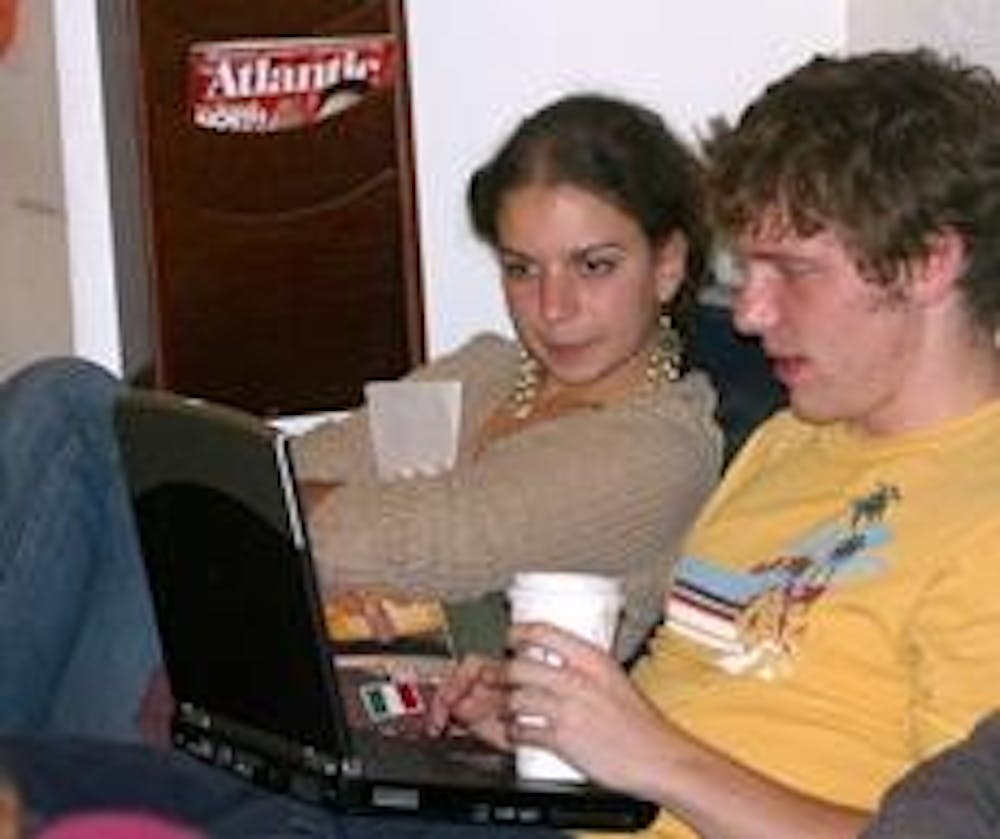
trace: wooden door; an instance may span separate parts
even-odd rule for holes
[[[140,72],[141,145],[151,254],[155,384],[272,415],[357,405],[365,380],[397,377],[424,358],[402,0],[135,0]]]

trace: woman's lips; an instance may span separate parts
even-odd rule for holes
[[[586,343],[577,343],[573,344],[545,344],[545,354],[553,363],[573,363],[586,356],[589,350],[589,345]]]

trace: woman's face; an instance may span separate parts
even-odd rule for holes
[[[509,190],[500,203],[497,221],[498,253],[506,302],[518,337],[555,382],[567,386],[613,385],[642,374],[654,339],[659,305],[673,296],[683,276],[686,248],[682,234],[675,234],[656,249],[636,221],[609,202],[581,188],[565,184],[552,185],[527,185]]]

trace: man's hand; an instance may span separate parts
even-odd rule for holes
[[[649,786],[650,775],[664,755],[667,722],[653,705],[637,690],[620,665],[602,649],[548,624],[515,624],[508,635],[516,654],[507,666],[509,693],[508,737],[513,742],[540,746],[558,753],[602,786],[623,790],[639,797],[656,800],[657,791]],[[537,649],[562,662],[558,667],[540,660]],[[518,722],[527,716],[532,724]],[[536,724],[541,717],[547,724]]]
[[[492,659],[472,655],[462,660],[436,692],[429,714],[429,733],[436,736],[452,729],[467,731],[497,748],[508,749],[510,745],[507,735],[508,697],[503,663]]]
[[[508,636],[517,653],[506,669],[508,692],[507,734],[510,742],[536,745],[553,750],[602,785],[660,804],[707,839],[834,839],[854,839],[866,819],[866,814],[804,795],[737,762],[687,734],[666,718],[637,690],[619,665],[602,650],[561,630],[545,624],[516,624]],[[537,654],[538,647],[562,661],[560,666],[544,663]],[[546,726],[519,723],[525,717],[544,718]]]

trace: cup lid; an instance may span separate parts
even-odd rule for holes
[[[532,572],[516,572],[509,590],[525,591],[523,592],[580,593],[590,593],[612,595],[620,595],[623,588],[622,580],[614,576],[584,572]]]

